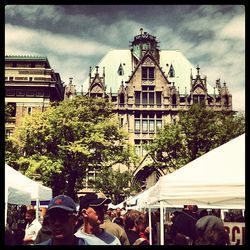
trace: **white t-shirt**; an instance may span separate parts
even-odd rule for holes
[[[102,229],[103,230],[99,233],[95,235],[93,234],[89,234],[85,233],[81,228],[75,233],[75,236],[84,240],[84,244],[87,245],[121,245],[120,240],[115,236],[109,233],[108,233]]]
[[[25,236],[25,238],[29,236],[32,236],[32,240],[34,241],[36,239],[38,232],[41,228],[42,226],[40,222],[36,219],[34,219],[31,223],[26,225],[25,234],[24,238]]]

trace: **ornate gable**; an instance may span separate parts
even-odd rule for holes
[[[96,66],[96,71],[94,76],[92,78],[91,73],[91,67],[90,70],[90,80],[89,85],[90,83],[89,90],[89,95],[92,96],[104,96],[105,94],[105,74],[103,69],[103,76],[100,76],[98,70],[98,66]]]
[[[149,57],[151,56],[147,56],[142,64],[142,66],[155,66],[155,64],[151,58]]]

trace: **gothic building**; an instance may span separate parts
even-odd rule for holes
[[[162,128],[165,124],[175,122],[178,117],[179,110],[188,110],[193,103],[199,103],[204,102],[208,108],[217,111],[232,111],[232,97],[228,90],[225,82],[221,85],[220,79],[217,80],[214,87],[209,84],[206,76],[201,76],[199,65],[195,68],[183,55],[180,51],[172,50],[160,50],[155,36],[149,34],[141,29],[139,35],[135,36],[131,44],[131,48],[126,50],[112,50],[106,54],[94,69],[90,68],[89,74],[89,78],[85,80],[82,87],[88,87],[88,90],[81,94],[93,97],[107,98],[115,105],[114,112],[118,115],[121,127],[129,133],[129,140],[135,147],[136,152],[140,160],[140,164],[134,168],[134,181],[138,181],[142,183],[146,183],[147,187],[151,186],[158,180],[159,176],[166,174],[160,169],[148,167],[148,164],[153,160],[145,156],[147,155],[143,145],[148,144],[154,137],[158,128]]]

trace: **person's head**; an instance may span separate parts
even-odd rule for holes
[[[21,214],[25,214],[27,210],[27,209],[26,205],[22,205],[20,208],[20,210]]]
[[[26,211],[26,213],[25,218],[28,223],[31,223],[35,218],[35,210],[34,209],[30,209]]]
[[[229,235],[224,229],[218,228],[214,228],[206,231],[206,232],[203,236],[198,238],[196,242],[196,245],[229,245],[230,243]]]
[[[48,205],[47,212],[46,210],[46,214],[48,217],[49,223],[52,233],[53,242],[56,244],[64,244],[68,242],[73,238],[76,221],[76,205],[74,201],[71,197],[64,195],[59,195],[53,198],[52,198]]]
[[[87,194],[81,198],[80,203],[79,211],[79,215],[83,215],[84,223],[87,223],[93,227],[99,227],[104,221],[104,215],[107,209],[107,205],[112,201],[108,198],[102,193],[89,193]]]
[[[204,209],[200,211],[199,217],[201,218],[208,215],[208,213],[206,209]]]
[[[121,216],[121,210],[118,206],[118,208],[116,208],[116,213],[117,217]]]
[[[196,244],[205,245],[224,245],[229,244],[229,236],[224,227],[224,225],[221,219],[215,216],[211,215],[208,215],[201,218],[197,221],[196,226],[197,232],[199,237],[197,241],[198,243]]]
[[[145,217],[143,213],[137,210],[129,210],[124,216],[124,225],[125,229],[128,229],[136,231],[139,233],[139,232],[143,232],[145,229]]]

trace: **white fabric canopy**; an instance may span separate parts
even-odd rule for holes
[[[6,164],[5,165],[5,190],[8,190],[9,186],[23,192],[30,193],[31,195],[31,200],[36,201],[37,199],[41,201],[44,200],[50,200],[52,197],[52,189],[44,186],[30,179],[14,169]]]
[[[158,181],[148,193],[146,199],[143,200],[145,207],[148,204],[155,204],[162,201],[164,207],[183,207],[183,205],[196,204],[200,208],[245,209],[245,134],[240,136],[218,147],[205,154],[170,174],[160,177]]]
[[[5,202],[7,203],[21,205],[29,205],[31,202],[31,193],[23,191],[17,189],[12,187],[8,187],[5,191]]]
[[[20,204],[22,204],[26,205],[31,203],[31,200],[36,202],[36,218],[37,220],[39,216],[38,214],[40,201],[46,201],[51,199],[52,197],[52,189],[44,186],[30,179],[14,169],[6,164],[5,165],[5,224],[7,221],[7,203]],[[28,194],[30,198],[31,199],[27,200],[28,196]],[[26,197],[25,199],[23,198]]]

